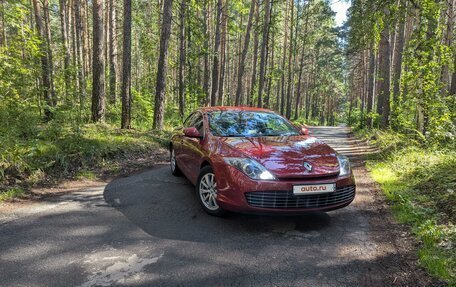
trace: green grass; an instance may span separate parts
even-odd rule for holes
[[[111,164],[116,167],[117,160],[127,159],[133,155],[139,155],[157,150],[166,145],[169,138],[169,133],[161,132],[127,130],[121,130],[107,124],[91,124],[85,125],[78,129],[56,123],[52,123],[36,129],[33,134],[25,137],[11,134],[0,134],[0,194],[4,199],[8,199],[19,193],[10,187],[28,187],[33,185],[69,177],[94,179],[95,175],[93,170]]]
[[[370,141],[387,151],[380,156],[369,161],[368,166],[372,176],[381,186],[387,198],[391,204],[393,213],[398,221],[409,225],[411,229],[421,244],[419,251],[420,263],[433,275],[445,280],[451,285],[456,285],[456,228],[454,224],[456,217],[456,151],[419,146],[413,141],[401,135],[392,133],[375,131],[371,134]]]
[[[4,201],[11,200],[15,198],[19,198],[25,195],[25,190],[21,188],[11,188],[1,193],[0,194],[0,203]]]
[[[93,180],[97,178],[97,174],[93,171],[89,170],[80,170],[82,171],[78,171],[76,177],[79,179],[86,179]]]

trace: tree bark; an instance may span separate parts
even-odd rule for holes
[[[242,81],[243,79],[245,68],[245,60],[247,55],[250,39],[250,33],[252,26],[253,20],[253,16],[255,12],[255,6],[256,6],[255,2],[259,0],[251,0],[250,10],[249,15],[244,42],[243,48],[240,61],[239,63],[237,79],[237,85],[235,101],[235,105],[238,106],[240,105],[242,101],[243,85]]]
[[[51,86],[49,70],[49,61],[47,51],[47,47],[46,38],[44,34],[44,30],[41,13],[41,9],[40,5],[37,0],[33,0],[33,4],[35,17],[36,27],[38,34],[42,40],[40,47],[42,51],[41,60],[42,74],[43,96],[45,104],[44,109],[44,117],[46,121],[52,120],[53,114],[51,109],[53,105],[51,94]]]
[[[93,0],[93,57],[92,55],[93,62],[93,76],[92,103],[92,121],[96,122],[104,120],[105,110],[105,69],[104,46],[103,11],[103,0]]]
[[[124,15],[123,30],[123,48],[122,81],[121,92],[122,106],[121,129],[131,129],[131,20],[132,16],[131,7],[131,0],[124,0],[123,15]],[[111,4],[115,3],[113,1]]]
[[[285,115],[285,73],[286,57],[288,34],[288,5],[289,1],[285,0],[285,6],[286,4],[285,12],[284,31],[285,31],[283,47],[282,69],[281,82],[281,94],[280,107],[280,111],[281,115]],[[291,2],[294,0],[290,0]]]
[[[307,10],[309,4],[307,4],[305,8],[306,18],[305,25],[303,33],[303,42],[301,51],[301,55],[299,68],[298,83],[296,99],[294,119],[296,120],[299,118],[300,112],[299,108],[299,104],[301,101],[301,95],[302,77],[304,68],[305,58],[305,52],[307,36],[308,24],[309,19],[309,15],[307,12],[306,14]]]
[[[271,58],[269,62],[269,69],[270,73],[267,86],[265,102],[265,106],[266,108],[270,108],[271,96],[271,89],[273,80],[272,76],[272,72],[274,69],[275,53],[275,33],[272,33],[271,40],[271,49],[272,47],[271,54]]]
[[[59,7],[61,30],[61,38],[64,55],[64,72],[64,77],[65,97],[69,96],[68,95],[69,89],[70,82],[71,83],[69,67],[70,65],[70,52],[68,46],[68,33],[67,22],[66,20],[69,15],[68,15],[66,7],[65,0],[60,0],[59,5],[61,6]]]
[[[6,46],[7,45],[6,34],[5,24],[4,15],[4,0],[0,0],[0,47]]]
[[[220,46],[220,30],[222,13],[223,5],[223,0],[217,0],[217,9],[215,34],[214,49],[213,63],[212,74],[212,86],[210,104],[212,106],[216,105],[218,95],[219,75],[219,67],[220,63],[219,58],[220,50],[219,52]]]
[[[393,102],[396,103],[398,102],[400,91],[400,85],[402,69],[402,61],[405,39],[405,30],[406,14],[404,19],[400,19],[399,28],[397,34],[394,52],[395,54],[394,59],[394,63],[393,70],[394,68],[393,97]],[[406,2],[402,5],[407,5],[407,0]],[[403,8],[406,10],[406,6]]]
[[[166,91],[167,58],[169,42],[170,35],[171,31],[172,19],[172,6],[173,0],[164,0],[163,11],[161,30],[160,41],[160,52],[157,71],[156,90],[155,97],[154,116],[153,129],[163,130],[164,107],[164,103]]]
[[[221,36],[220,59],[220,65],[219,80],[218,101],[218,105],[223,105],[224,101],[224,83],[226,68],[226,61],[227,39],[227,29],[228,13],[227,8],[228,10],[228,1],[230,0],[225,0],[225,2],[223,6],[221,24]]]
[[[84,13],[81,15],[82,31],[83,38],[81,43],[83,43],[83,60],[84,74],[88,76],[93,68],[93,58],[92,56],[93,52],[92,48],[94,44],[91,40],[89,28],[89,7],[88,0],[80,0],[84,4],[80,7],[83,7]],[[94,33],[94,31],[91,32]]]
[[[381,33],[379,48],[379,92],[377,112],[381,115],[381,121],[380,125],[382,128],[386,128],[389,126],[390,104],[390,63],[391,57],[390,52],[390,41],[389,28],[386,23],[387,19],[385,19],[385,24],[382,32]],[[389,15],[389,11],[386,7],[384,10],[385,18]]]
[[[456,71],[453,71],[451,83],[451,85],[450,89],[449,94],[454,95],[456,99]],[[453,64],[455,68],[456,66],[456,53],[453,53]],[[456,102],[456,100],[455,99],[455,104]]]
[[[455,105],[456,103],[456,45],[455,37],[454,35],[452,39],[453,51],[453,68],[451,80],[451,84],[450,88],[449,93],[450,94],[455,96],[454,101]],[[453,0],[452,5],[452,15],[451,13],[452,19],[452,23],[454,24],[456,20],[455,10],[456,8],[456,0]],[[454,26],[453,26],[452,30],[454,34]]]
[[[45,30],[46,47],[46,51],[49,65],[48,64],[48,69],[50,85],[50,90],[52,106],[56,106],[57,102],[57,100],[54,88],[54,82],[53,77],[54,79],[53,68],[53,56],[51,48],[51,31],[50,26],[49,5],[48,0],[43,0],[43,6]]]
[[[293,51],[293,32],[294,10],[294,0],[291,0],[291,18],[290,25],[291,23],[290,36],[289,50],[288,57],[288,81],[286,105],[286,116],[289,120],[291,117],[291,103],[292,92],[293,70],[293,65],[292,61]]]
[[[263,24],[262,38],[262,42],[260,60],[259,85],[258,83],[258,101],[257,106],[262,108],[263,104],[263,98],[262,96],[265,78],[265,74],[267,58],[267,51],[266,49],[268,45],[269,35],[270,18],[271,12],[271,0],[265,0],[265,12]]]
[[[116,5],[116,1],[112,0],[108,0],[110,1],[109,10],[110,8],[109,15],[110,24],[109,43],[109,70],[110,86],[109,84],[110,92],[110,98],[112,103],[116,103],[117,97],[117,84],[119,81],[119,76],[117,58],[118,54],[117,47],[117,20]],[[130,18],[131,16],[131,2],[130,5]],[[130,28],[130,38],[131,36],[131,26]]]
[[[251,76],[250,90],[247,101],[248,105],[251,106],[253,105],[253,100],[254,92],[256,84],[257,64],[258,60],[258,51],[259,41],[258,32],[257,34],[255,30],[254,33],[254,40],[253,57],[252,78]],[[259,1],[260,0],[256,1],[255,18],[255,24],[258,28],[259,22]]]
[[[103,39],[104,44],[104,53],[105,59],[104,57],[105,67],[105,76],[109,76],[109,58],[110,54],[109,50],[110,28],[110,0],[104,0],[104,5],[103,9],[104,13],[104,24],[103,22],[104,28],[104,36],[103,34],[104,40]],[[106,81],[108,85],[110,81],[110,79],[109,78],[106,78],[105,83]]]
[[[210,77],[209,58],[209,41],[208,20],[208,13],[207,8],[208,4],[208,0],[204,0],[203,13],[204,22],[203,20],[204,42],[204,61],[203,59],[204,64],[203,81],[203,91],[205,95],[205,105],[209,105],[210,101],[209,86]]]
[[[75,60],[77,71],[77,80],[79,91],[78,90],[79,95],[80,107],[81,111],[84,108],[86,96],[86,87],[85,80],[86,76],[84,67],[83,44],[83,39],[82,35],[83,27],[82,21],[80,13],[80,9],[81,5],[80,0],[73,0],[74,4],[73,9],[75,21],[74,27],[76,55],[75,54],[76,62]]]
[[[374,45],[373,40],[370,46],[369,64],[368,81],[368,91],[367,96],[366,115],[367,113],[366,122],[366,127],[371,128],[373,123],[371,114],[373,110],[374,97],[375,93],[375,77],[376,71],[375,67],[376,61],[376,54],[374,49]]]
[[[451,48],[452,48],[453,44],[454,33],[455,19],[455,12],[456,0],[447,0],[447,9],[446,13],[447,17],[446,29],[444,34],[445,36],[444,40],[444,44]],[[443,83],[442,90],[442,94],[447,94],[451,88],[451,80],[450,71],[448,63],[445,63],[442,68],[441,77],[442,85]]]
[[[185,31],[185,24],[186,4],[186,0],[181,0],[180,7],[180,24],[179,31],[180,29],[179,40],[180,45],[179,54],[180,52],[179,61],[179,114],[181,119],[184,120],[185,104],[185,91],[184,70],[186,58]]]

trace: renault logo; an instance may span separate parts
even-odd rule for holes
[[[313,166],[307,162],[304,162],[303,165],[305,169],[309,172],[311,172],[313,168]]]

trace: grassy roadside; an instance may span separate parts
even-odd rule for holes
[[[63,179],[84,178],[94,179],[100,175],[110,175],[118,173],[126,164],[141,167],[136,163],[142,161],[146,165],[152,165],[156,154],[163,154],[163,148],[167,143],[170,134],[164,133],[141,132],[133,130],[127,131],[118,129],[106,124],[89,124],[77,130],[67,127],[57,127],[47,126],[41,130],[37,130],[30,136],[0,135],[0,202],[15,198],[27,196],[29,188],[38,185],[47,185],[57,183]]]
[[[398,221],[409,225],[411,229],[421,244],[419,252],[420,263],[433,275],[445,280],[452,286],[456,286],[456,226],[454,225],[456,217],[456,151],[442,148],[423,147],[402,135],[389,132],[373,131],[369,132],[359,131],[358,136],[367,139],[373,144],[378,146],[385,152],[368,161],[368,167],[373,178],[381,185],[386,197],[391,204],[393,213]]]

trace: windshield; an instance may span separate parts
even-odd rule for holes
[[[208,117],[210,130],[214,136],[231,137],[246,137],[269,136],[300,135],[297,131],[290,123],[280,116],[274,113],[270,112],[242,111],[214,111],[208,113]]]

